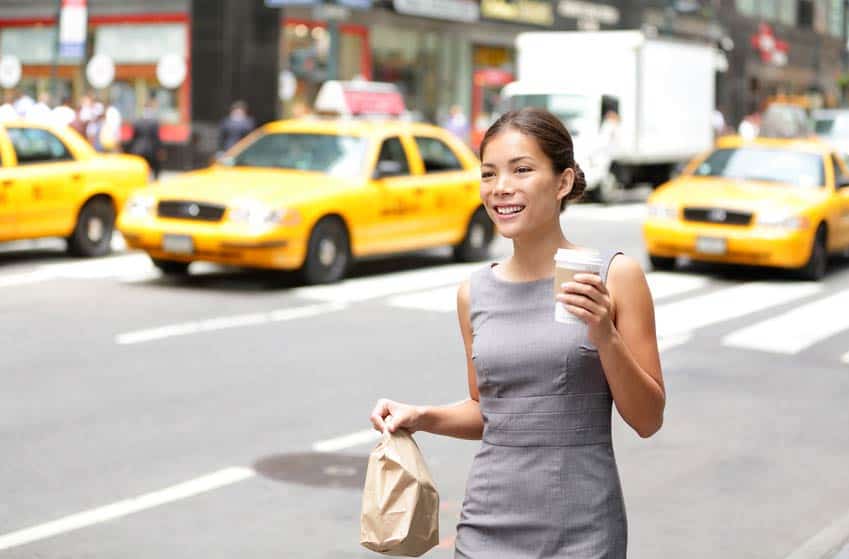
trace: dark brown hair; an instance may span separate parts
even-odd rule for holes
[[[571,191],[561,202],[561,212],[565,209],[567,202],[580,199],[586,188],[586,181],[583,172],[574,160],[574,154],[572,137],[561,121],[551,113],[543,109],[535,108],[526,108],[519,110],[511,111],[504,114],[494,123],[487,130],[480,145],[480,155],[482,160],[486,146],[493,138],[506,129],[512,128],[534,139],[545,154],[551,161],[554,173],[559,175],[569,168],[574,169],[575,175]]]

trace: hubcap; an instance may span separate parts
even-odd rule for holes
[[[330,267],[336,259],[338,251],[333,240],[325,238],[320,241],[318,249],[318,254],[319,262],[325,267]]]
[[[485,241],[486,233],[484,226],[480,224],[473,224],[469,234],[469,239],[470,245],[474,248],[480,248],[484,245]]]
[[[101,241],[104,236],[105,225],[102,219],[98,217],[91,217],[87,223],[87,238],[92,242],[96,243]]]

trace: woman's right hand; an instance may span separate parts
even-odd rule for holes
[[[393,433],[397,430],[402,428],[412,433],[420,429],[422,416],[424,411],[423,407],[405,404],[386,399],[380,399],[375,406],[370,417],[373,427],[378,431],[383,432],[386,425],[389,432]],[[388,416],[392,416],[389,421],[385,420]]]

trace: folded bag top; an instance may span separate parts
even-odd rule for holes
[[[394,434],[384,430],[382,438],[370,454],[369,458],[362,503],[360,538],[361,545],[373,551],[391,556],[420,556],[438,544],[439,498],[435,485],[419,448],[409,432],[400,428]]]

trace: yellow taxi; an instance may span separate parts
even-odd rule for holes
[[[99,256],[109,254],[116,213],[134,189],[148,184],[149,169],[145,161],[135,156],[115,154],[98,154],[85,139],[71,129],[24,122],[6,122],[0,126],[0,241],[53,237],[67,237],[69,253],[81,256]]]
[[[643,235],[652,265],[658,269],[670,269],[675,265],[676,257],[686,257],[692,260],[775,267],[794,270],[805,279],[818,280],[825,276],[829,254],[849,249],[849,173],[843,159],[826,144],[813,139],[791,139],[759,138],[752,140],[729,137],[720,139],[713,150],[693,160],[681,175],[657,189],[648,199],[647,216],[643,224]]]
[[[454,247],[454,255],[460,262],[485,258],[495,230],[479,200],[479,162],[471,150],[447,131],[430,125],[392,120],[366,120],[307,118],[269,123],[233,147],[211,167],[156,184],[131,198],[120,216],[118,225],[129,247],[145,250],[165,274],[186,274],[190,262],[201,261],[246,267],[299,270],[306,283],[325,283],[341,279],[356,258],[449,245]]]

